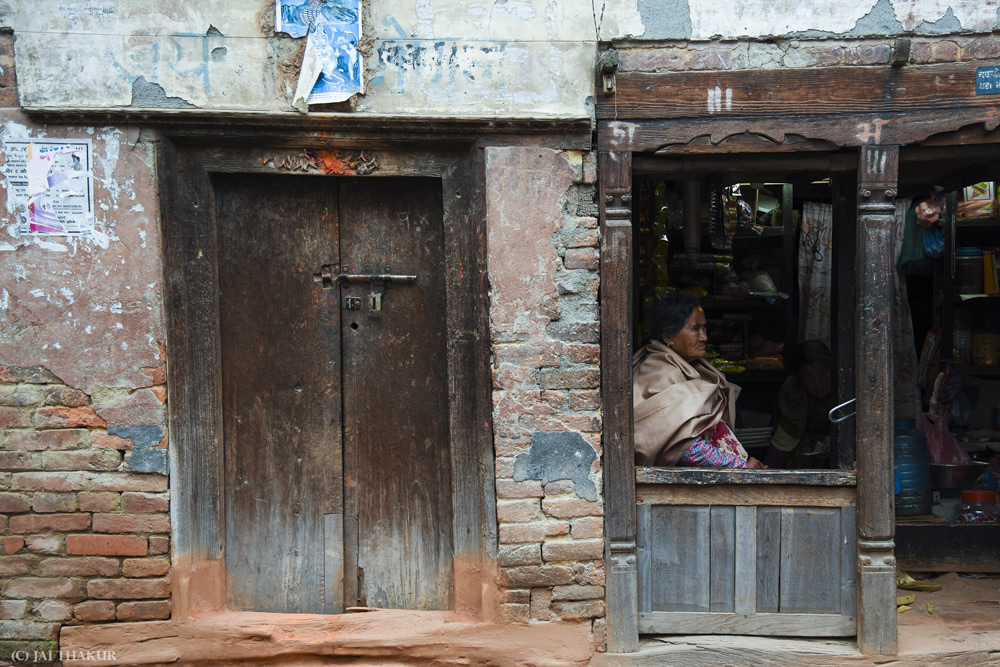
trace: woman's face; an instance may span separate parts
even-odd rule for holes
[[[687,361],[705,357],[706,351],[707,334],[705,316],[701,307],[696,307],[682,329],[671,337],[665,339],[675,351]]]

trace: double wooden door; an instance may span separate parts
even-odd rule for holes
[[[416,609],[449,609],[453,599],[453,554],[442,207],[440,181],[433,179],[241,175],[216,178],[223,418],[225,549],[229,605],[231,609],[299,613],[338,613],[351,606]]]

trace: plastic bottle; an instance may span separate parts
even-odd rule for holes
[[[929,456],[924,435],[917,427],[914,420],[896,420],[894,431],[894,474],[896,482],[895,505],[896,516],[912,516],[931,513],[932,497],[929,469]]]

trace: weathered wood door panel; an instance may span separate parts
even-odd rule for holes
[[[341,264],[353,272],[416,275],[414,283],[390,281],[382,292],[380,316],[370,316],[368,310],[373,288],[369,282],[353,281],[342,287],[342,298],[358,297],[365,306],[362,310],[344,311],[343,336],[346,497],[348,515],[357,516],[357,559],[364,578],[358,601],[374,607],[418,609],[450,609],[453,584],[452,512],[448,408],[447,330],[441,190],[435,179],[346,179],[341,186]]]
[[[358,604],[392,608],[448,609],[453,599],[452,515],[441,182],[431,179],[346,179],[244,175],[216,180],[225,475],[226,557],[231,608],[281,612],[335,613]],[[326,291],[312,279],[324,264],[334,267],[334,272],[414,274],[418,280],[380,285],[370,280],[342,279]]]
[[[652,487],[644,489],[637,511],[638,601],[640,633],[716,633],[804,636],[846,636],[856,632],[855,522],[853,506],[834,506],[841,498],[820,488],[815,506],[787,497],[795,506],[781,505],[780,492],[754,493],[764,505],[749,504],[736,506],[700,505],[702,494],[690,492],[691,504],[657,504],[656,498],[680,500],[686,492],[657,493]]]
[[[263,611],[331,613],[342,611],[341,572],[331,572],[344,548],[333,519],[342,513],[342,480],[339,313],[335,293],[324,292],[312,279],[313,266],[336,262],[338,237],[336,193],[313,179],[244,175],[219,179],[216,184],[218,232],[226,531],[226,564],[231,580],[229,603],[232,608]]]

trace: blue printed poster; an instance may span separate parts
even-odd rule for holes
[[[276,7],[276,31],[286,33],[293,37],[307,36],[307,44],[294,101],[296,108],[309,104],[340,102],[361,91],[362,58],[357,48],[361,37],[360,0],[278,0]]]

